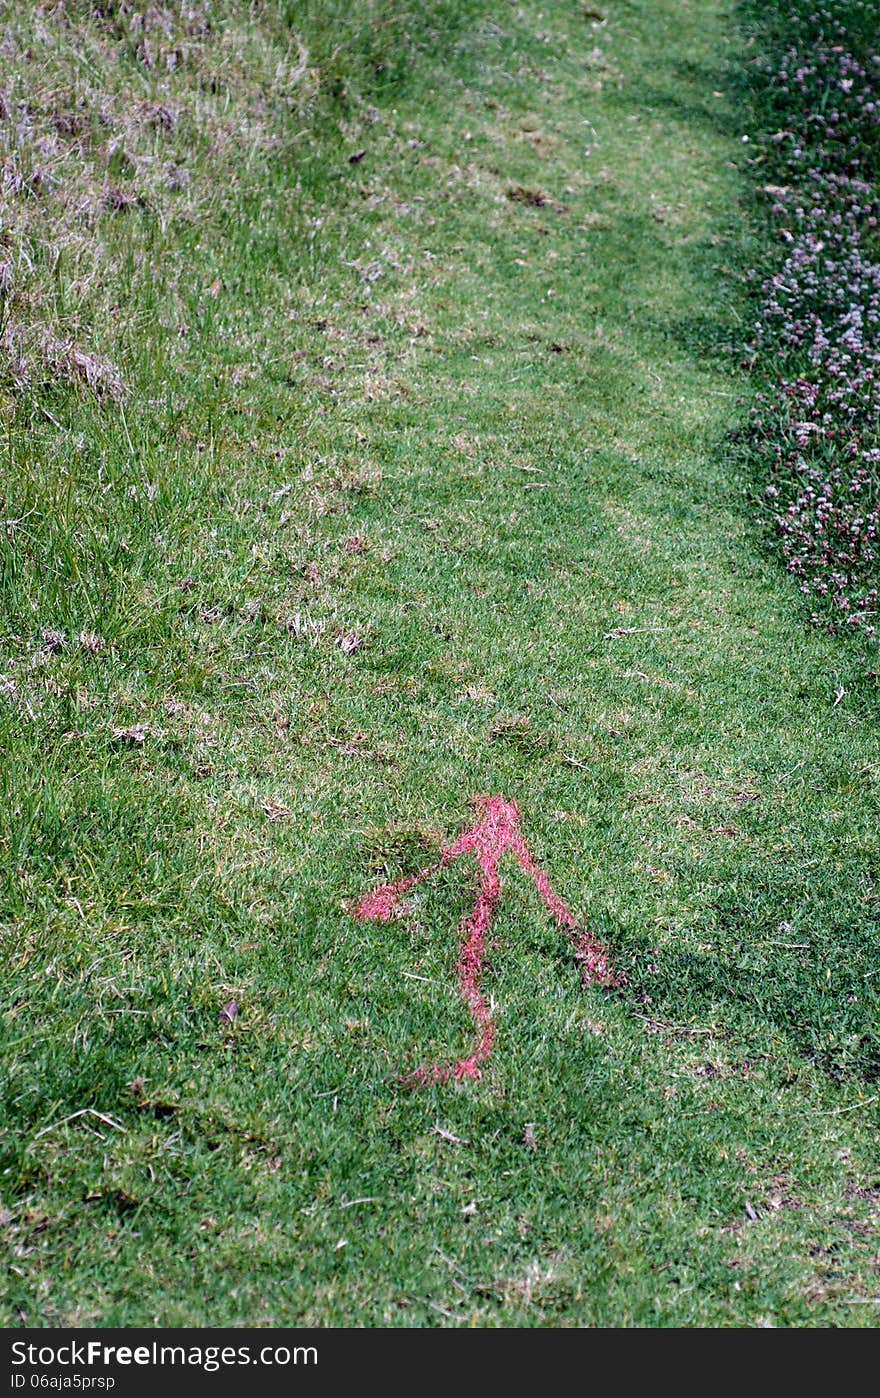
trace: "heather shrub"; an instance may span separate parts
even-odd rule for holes
[[[787,566],[813,604],[813,620],[876,632],[880,560],[877,531],[880,526],[880,266],[878,183],[880,176],[880,58],[870,44],[880,8],[868,3],[825,7],[768,5],[756,20],[763,50],[751,65],[754,108],[764,129],[757,141],[765,211],[773,227],[773,255],[752,275],[760,308],[753,341],[756,367],[763,380],[748,439],[765,481],[764,492]]]

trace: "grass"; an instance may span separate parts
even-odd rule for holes
[[[744,341],[742,273],[751,259],[735,16],[724,0],[609,0],[605,20],[569,0],[502,8],[364,6],[354,33],[336,5],[225,4],[161,8],[148,69],[124,6],[42,5],[16,18],[2,49],[12,88],[41,54],[43,118],[85,99],[95,143],[65,158],[71,204],[13,208],[6,238],[28,275],[13,296],[3,449],[2,809],[3,1060],[0,1213],[9,1253],[1,1309],[5,1325],[874,1326],[878,1285],[877,681],[864,646],[804,627],[801,597],[754,529],[746,469],[725,444],[747,413],[752,388],[732,351]],[[497,1044],[480,1083],[406,1092],[397,1074],[465,1042],[466,1022],[453,988],[456,929],[473,887],[452,865],[387,925],[356,923],[350,910],[371,885],[415,870],[471,818],[469,796],[486,791],[518,799],[526,838],[560,894],[606,944],[628,981],[620,991],[583,990],[565,938],[509,866],[484,981],[496,1004]],[[119,133],[111,115],[136,80],[147,102],[180,108],[176,125]],[[130,140],[132,202],[80,205]],[[121,388],[51,360],[52,338],[115,367]],[[185,189],[137,194],[137,173],[188,161]],[[74,266],[37,248],[38,217],[72,241]]]

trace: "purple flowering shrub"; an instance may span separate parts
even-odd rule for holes
[[[758,396],[749,438],[768,483],[765,490],[787,566],[814,603],[813,620],[844,624],[875,637],[880,620],[880,265],[878,181],[880,174],[880,60],[862,36],[880,32],[880,5],[827,6],[824,12],[784,10],[790,41],[759,64],[758,100],[770,130],[761,161],[770,216],[781,254],[759,280],[760,314],[753,345],[758,366],[767,372],[769,386]]]

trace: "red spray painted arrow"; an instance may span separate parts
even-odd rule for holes
[[[378,888],[363,898],[355,913],[358,920],[390,921],[401,896],[436,870],[442,868],[461,855],[474,852],[481,873],[476,903],[461,925],[462,942],[457,965],[458,986],[478,1033],[473,1053],[449,1065],[429,1064],[415,1071],[404,1080],[413,1085],[438,1084],[450,1079],[480,1078],[480,1066],[491,1051],[495,1032],[489,1007],[479,988],[486,934],[501,891],[498,869],[502,854],[509,849],[533,881],[556,921],[566,929],[582,969],[583,983],[613,986],[621,980],[611,966],[605,949],[590,936],[551,889],[547,876],[534,862],[519,828],[520,813],[516,801],[484,796],[475,801],[482,818],[442,852],[438,861],[414,874]]]

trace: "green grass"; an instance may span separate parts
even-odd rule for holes
[[[162,38],[150,69],[84,5],[39,6],[4,52],[19,76],[30,22],[57,36],[40,111],[142,85],[145,101],[178,104],[179,124],[134,135],[129,180],[189,158],[189,185],[71,218],[113,159],[104,126],[66,160],[65,206],[39,215],[70,233],[78,275],[36,257],[12,319],[38,347],[43,328],[118,367],[125,398],[39,357],[5,379],[2,565],[2,1086],[0,1216],[9,1251],[1,1311],[6,1325],[873,1326],[877,1316],[878,933],[876,677],[864,650],[804,627],[801,597],[762,544],[727,434],[743,423],[751,390],[733,352],[748,334],[740,276],[749,259],[735,16],[720,0],[608,0],[606,24],[575,3],[363,7],[349,43],[335,43],[350,6],[228,3],[207,32]],[[608,945],[628,984],[614,993],[582,989],[565,940],[510,866],[484,981],[496,1004],[498,1042],[480,1083],[407,1092],[399,1072],[466,1042],[467,1021],[453,989],[457,925],[474,885],[453,865],[386,926],[354,922],[352,901],[376,882],[415,870],[472,817],[468,797],[483,791],[517,798],[527,838],[563,898]],[[13,242],[37,215],[22,204],[8,220]],[[230,998],[241,1004],[233,1025],[217,1023]],[[169,70],[163,44],[187,54]]]

